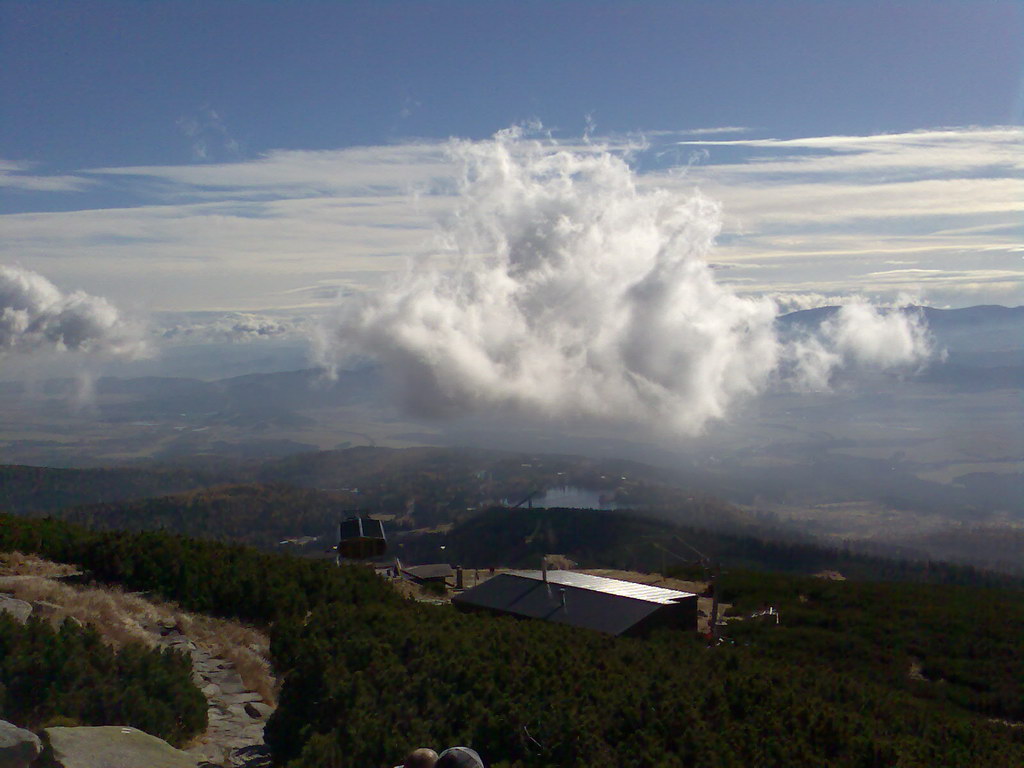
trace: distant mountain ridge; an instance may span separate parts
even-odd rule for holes
[[[1024,306],[1009,307],[1001,305],[979,305],[962,308],[946,309],[920,305],[909,305],[898,308],[884,308],[882,312],[922,313],[932,328],[961,327],[990,323],[1024,322]],[[804,325],[817,324],[835,315],[840,309],[839,304],[794,311],[779,316],[778,321],[782,324],[795,324]]]

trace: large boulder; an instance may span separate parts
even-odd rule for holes
[[[44,741],[46,745],[41,765],[45,768],[196,768],[197,759],[170,746],[167,742],[134,728],[118,726],[101,726],[97,727],[51,727],[43,731]]]
[[[19,623],[25,623],[32,613],[32,606],[27,602],[17,599],[12,596],[4,594],[0,594],[0,611],[12,615]]]
[[[0,720],[0,768],[27,768],[34,761],[41,751],[40,739],[34,734],[5,721]]]

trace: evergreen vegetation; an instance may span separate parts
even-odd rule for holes
[[[722,576],[721,599],[735,602],[733,613],[742,616],[770,604],[783,614],[779,627],[753,622],[730,624],[729,634],[775,658],[799,665],[804,659],[828,659],[831,665],[919,696],[992,717],[1024,722],[1024,655],[1020,652],[1024,633],[1024,592],[991,588],[841,581],[739,570]]]
[[[270,554],[239,545],[199,540],[162,532],[127,533],[94,531],[53,519],[35,520],[0,515],[0,551],[32,552],[58,562],[75,563],[90,572],[99,581],[124,585],[132,590],[153,591],[180,604],[184,609],[268,625],[284,617],[303,617],[314,606],[335,601],[353,603],[398,601],[394,593],[364,568],[335,568],[332,562]]]
[[[808,574],[827,569],[840,571],[847,577],[862,580],[908,581],[950,584],[1024,587],[1023,578],[982,571],[969,566],[883,558],[805,540],[775,539],[683,526],[634,513],[571,509],[510,509],[499,507],[488,509],[445,532],[425,535],[401,545],[400,556],[412,562],[434,562],[442,551],[448,560],[470,568],[497,566],[538,569],[543,554],[562,553],[586,568],[614,568],[658,572],[667,566],[679,566],[682,561],[697,561],[700,553],[729,567]],[[713,510],[715,501],[694,501]]]
[[[541,622],[462,615],[432,606],[406,606],[401,610],[328,606],[315,612],[303,626],[275,633],[274,656],[288,671],[280,706],[266,733],[277,757],[295,768],[321,768],[341,764],[381,766],[413,745],[465,743],[479,749],[494,766],[670,766],[975,766],[1017,766],[1024,762],[1024,739],[1019,731],[872,677],[870,664],[845,663],[841,656],[782,656],[742,642],[710,649],[691,634],[664,633],[647,640],[613,638]]]
[[[117,652],[104,644],[95,630],[67,620],[56,630],[44,621],[31,616],[25,625],[0,612],[0,718],[28,728],[40,728],[55,724],[110,725],[132,725],[178,746],[206,728],[207,708],[206,698],[191,681],[191,660],[172,650],[151,650],[138,643],[127,644]]]
[[[215,487],[155,498],[81,506],[48,513],[61,519],[104,530],[164,530],[192,537],[238,542],[271,549],[285,538],[305,536],[323,537],[319,549],[336,540],[338,522],[353,503],[349,496],[283,485],[236,484]]]
[[[479,749],[492,766],[524,768],[590,766],[970,766],[1024,765],[1024,729],[1000,722],[1020,718],[1024,683],[1018,649],[1024,626],[1024,593],[1012,589],[959,589],[933,585],[838,582],[731,570],[719,587],[741,615],[770,602],[782,609],[782,625],[731,621],[725,644],[712,648],[694,634],[663,632],[645,640],[617,638],[540,622],[459,614],[449,607],[405,603],[371,572],[160,533],[123,534],[89,531],[61,522],[0,517],[0,549],[16,548],[88,567],[98,577],[138,589],[152,589],[191,608],[244,618],[270,627],[276,671],[284,678],[279,707],[266,729],[277,763],[295,768],[326,768],[339,765],[391,766],[412,746],[464,743]]]
[[[185,469],[148,469],[114,468],[74,469],[13,465],[0,465],[0,510],[25,514],[54,511],[77,505],[115,502],[174,493],[222,482],[216,475],[207,472]]]

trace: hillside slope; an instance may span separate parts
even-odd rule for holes
[[[135,534],[91,532],[62,522],[0,517],[0,550],[18,548],[85,565],[101,579],[132,589],[153,590],[192,607],[223,615],[241,614],[269,628],[274,663],[285,682],[266,735],[276,763],[297,768],[328,768],[340,764],[391,767],[413,746],[471,744],[496,768],[589,768],[594,765],[729,768],[745,766],[926,767],[1015,766],[1024,764],[1024,733],[1003,721],[1020,720],[1024,671],[1018,643],[1024,627],[1024,591],[846,582],[733,571],[722,584],[727,598],[744,611],[770,600],[783,607],[782,625],[729,622],[728,643],[711,648],[695,635],[669,632],[644,640],[617,638],[543,622],[460,615],[449,607],[405,602],[369,571],[155,533]]]

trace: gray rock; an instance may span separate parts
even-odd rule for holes
[[[53,727],[45,729],[43,733],[46,744],[42,765],[54,768],[195,768],[197,761],[195,757],[172,747],[165,741],[131,727],[113,726],[95,727]]]
[[[12,597],[12,596],[0,594],[0,612],[4,612],[13,616],[15,620],[21,623],[25,623],[32,612],[32,606],[27,602]]]
[[[246,753],[241,750],[237,750],[231,757],[231,765],[234,768],[269,768],[273,765],[270,755],[265,752],[260,752]]]
[[[39,738],[34,734],[5,721],[0,720],[0,768],[27,768],[34,761],[41,751],[41,744]]]
[[[39,600],[35,601],[32,601],[31,605],[36,612],[49,617],[50,616],[62,614],[64,610],[61,606],[47,601]]]
[[[261,695],[256,692],[247,692],[236,694],[225,694],[222,698],[225,703],[229,704],[243,704],[249,702],[262,701],[263,699]]]
[[[262,718],[267,719],[274,711],[275,708],[263,702],[253,702],[248,706],[250,706],[257,710]]]
[[[223,694],[227,696],[247,693],[246,687],[241,683],[240,678],[238,681],[219,679],[218,678],[217,683]]]

